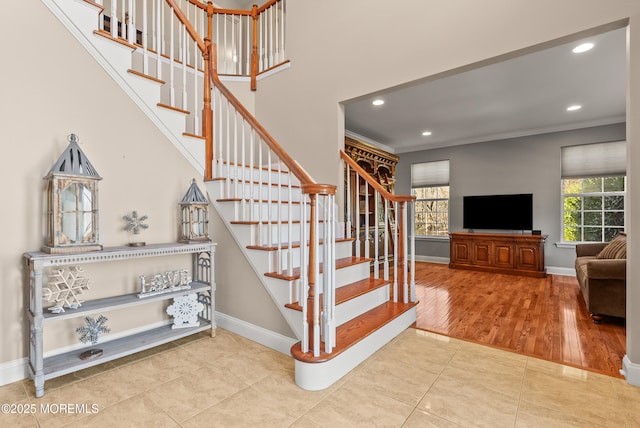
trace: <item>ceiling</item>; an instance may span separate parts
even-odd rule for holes
[[[354,100],[344,102],[346,133],[397,153],[494,140],[615,123],[625,122],[626,109],[626,29],[622,28],[565,44],[436,79],[431,78],[359,97]],[[593,42],[594,48],[581,54],[574,54],[571,49],[583,42]],[[565,110],[571,104],[580,104],[582,108],[575,111]],[[374,99],[385,100],[382,106],[371,105]],[[432,131],[431,136],[423,136],[422,131]]]

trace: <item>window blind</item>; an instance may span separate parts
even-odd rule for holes
[[[562,159],[562,178],[580,178],[604,176],[613,176],[626,175],[626,141],[600,143],[562,147],[561,151]]]
[[[412,164],[411,167],[411,188],[431,186],[444,186],[449,185],[449,160],[443,160]]]

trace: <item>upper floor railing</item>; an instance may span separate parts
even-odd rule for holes
[[[175,5],[181,9],[201,39],[209,38],[217,47],[217,68],[220,75],[250,76],[251,88],[255,91],[258,75],[287,62],[285,52],[285,16],[286,12],[284,0],[271,0],[259,7],[254,5],[251,10],[226,9],[217,7],[212,2],[206,3],[196,0],[177,0]],[[101,29],[108,32],[115,38],[121,38],[133,45],[141,46],[146,53],[143,73],[148,71],[149,56],[154,54],[160,57],[177,59],[184,62],[187,67],[203,70],[202,56],[187,48],[186,34],[176,20],[171,17],[171,7],[163,0],[94,0],[104,8],[99,24]],[[209,26],[208,16],[214,16]]]

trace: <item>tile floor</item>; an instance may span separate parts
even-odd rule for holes
[[[331,388],[315,392],[302,391],[293,382],[293,359],[219,328],[216,338],[200,335],[46,382],[45,397],[35,399],[32,382],[27,380],[0,387],[0,403],[14,404],[13,409],[33,409],[36,414],[0,414],[0,427],[217,427],[240,426],[279,427],[472,427],[636,427],[640,426],[640,388],[630,386],[623,380],[413,329],[407,330]]]

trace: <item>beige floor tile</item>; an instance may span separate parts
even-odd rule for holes
[[[592,424],[615,427],[625,426],[625,416],[620,401],[617,397],[611,397],[609,393],[602,393],[592,387],[588,381],[577,381],[577,379],[551,375],[529,369],[526,374],[522,394],[522,400],[563,413],[570,416],[587,420]]]
[[[454,423],[424,411],[416,409],[402,426],[404,428],[453,428],[460,427],[460,425]]]
[[[17,389],[15,386],[8,389],[6,385],[0,388],[0,403],[4,406],[0,415],[0,426],[4,427],[19,428],[36,428],[39,426],[36,417],[40,407],[27,398],[20,400],[10,396],[6,396],[7,390]],[[22,386],[19,381],[9,385],[15,385]],[[9,407],[4,407],[5,405],[9,405]],[[23,395],[25,395],[23,390]]]
[[[322,425],[316,423],[305,416],[302,416],[287,428],[323,428]]]
[[[0,403],[14,403],[21,402],[29,397],[25,387],[27,383],[20,381],[2,386],[0,386]]]
[[[503,365],[508,365],[518,367],[526,367],[527,357],[516,353],[474,343],[468,342],[463,342],[459,350],[453,360],[461,359],[459,360],[473,361],[480,364],[484,361],[497,362]]]
[[[570,382],[574,380],[575,384],[601,394],[613,397],[617,396],[613,383],[614,380],[619,380],[626,384],[623,380],[577,368],[564,365],[536,358],[529,357],[527,361],[527,371],[533,371],[543,373],[558,378],[564,379]]]
[[[68,428],[83,428],[89,426],[93,428],[114,427],[112,428],[131,427],[173,428],[179,426],[176,422],[164,412],[162,408],[147,397],[139,395],[132,398],[125,400],[105,409],[101,409],[98,413],[92,415],[68,425]]]
[[[259,391],[252,387],[244,389],[182,423],[181,426],[185,428],[200,427],[210,428],[215,427],[247,427],[251,426],[262,427],[286,427],[295,421],[296,417],[289,415],[288,400],[284,397],[274,397]]]
[[[384,395],[372,394],[356,385],[345,383],[342,387],[327,397],[305,415],[305,418],[324,427],[399,427],[405,422],[414,409],[414,407]]]
[[[146,392],[145,396],[161,408],[177,422],[182,422],[247,387],[249,386],[234,375],[223,369],[215,366],[201,368],[191,374],[186,374],[154,388]]]
[[[438,375],[426,370],[420,368],[413,364],[408,364],[401,361],[391,361],[387,359],[375,359],[371,361],[349,379],[348,383],[368,391],[373,394],[381,394],[396,399],[412,406],[416,406],[436,379]]]
[[[247,349],[238,342],[235,337],[228,333],[224,333],[218,329],[218,334],[213,338],[209,337],[179,346],[194,356],[193,358],[210,363],[215,360],[225,357],[237,355],[239,353],[247,352]]]
[[[519,408],[515,428],[537,428],[541,427],[548,428],[582,428],[587,427],[594,428],[601,427],[601,425],[597,425],[592,422],[558,411],[553,410],[525,401],[521,401]]]
[[[459,344],[440,342],[431,338],[412,335],[405,335],[382,349],[372,357],[378,360],[384,360],[392,362],[399,361],[415,366],[423,370],[438,374],[444,369],[459,348]]]
[[[146,359],[147,358],[155,356],[161,353],[177,347],[177,345],[170,342],[147,349],[112,361],[115,366],[121,366]]]
[[[436,381],[419,404],[418,409],[426,411],[430,413],[463,426],[486,427],[512,427],[514,423],[518,404],[518,395],[511,395],[500,393],[486,386],[468,382],[463,378],[447,377],[443,374]]]

